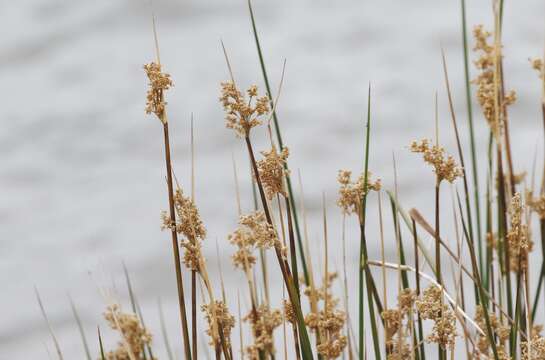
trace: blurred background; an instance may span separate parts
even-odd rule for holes
[[[0,2],[0,253],[0,359],[45,359],[54,350],[33,291],[38,288],[66,359],[85,358],[67,294],[75,300],[93,351],[97,351],[96,326],[101,325],[109,346],[117,340],[102,319],[105,302],[100,289],[112,289],[123,305],[129,307],[121,263],[125,261],[145,318],[155,336],[156,354],[165,359],[156,304],[161,298],[172,343],[181,359],[176,293],[169,234],[160,230],[160,211],[167,209],[161,123],[144,113],[147,80],[141,66],[154,59],[150,2],[141,0],[20,0]],[[382,179],[385,188],[393,189],[392,156],[396,157],[400,200],[406,208],[416,207],[431,220],[434,177],[418,157],[406,151],[410,140],[434,136],[434,95],[439,94],[440,140],[452,154],[455,150],[440,59],[441,46],[445,49],[457,115],[466,151],[468,147],[464,91],[460,1],[327,0],[271,1],[254,0],[254,10],[274,94],[286,59],[285,81],[277,109],[295,183],[301,171],[314,265],[320,269],[322,259],[321,195],[325,191],[333,267],[341,269],[341,213],[335,204],[337,193],[336,177],[338,169],[362,170],[364,118],[368,86],[371,82],[373,119],[370,170]],[[246,1],[196,0],[154,0],[162,63],[175,82],[168,100],[175,172],[184,187],[190,188],[190,115],[195,118],[196,200],[208,231],[205,251],[213,280],[219,290],[218,261],[228,287],[246,291],[240,272],[234,270],[229,259],[233,251],[225,237],[236,227],[237,215],[232,156],[239,173],[243,212],[253,209],[248,160],[243,143],[225,128],[219,99],[219,83],[229,78],[219,39],[225,43],[237,81],[243,87],[263,84]],[[527,0],[523,2],[506,1],[504,24],[505,75],[507,87],[517,90],[519,101],[510,109],[513,149],[517,170],[530,169],[536,149],[542,149],[539,82],[527,59],[543,55],[545,4],[542,0]],[[358,241],[356,219],[347,219],[348,285],[355,288]],[[468,24],[492,24],[491,1],[467,0]],[[377,197],[370,199],[369,233],[372,258],[378,258]],[[478,153],[485,155],[487,130],[478,106],[474,103]],[[391,220],[386,221],[387,258],[395,259]],[[266,130],[255,130],[256,148],[266,150]],[[450,200],[442,211],[445,230],[452,218]],[[229,302],[236,310],[236,292],[230,291]],[[355,312],[355,294],[350,293],[350,311]],[[281,292],[280,283],[273,273],[273,288]],[[444,196],[449,200],[452,188],[444,187]],[[485,167],[481,157],[481,179]]]

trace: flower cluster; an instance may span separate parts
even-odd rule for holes
[[[497,49],[495,45],[487,43],[491,33],[484,30],[483,25],[479,25],[474,28],[473,33],[475,40],[475,45],[473,50],[480,53],[479,58],[475,61],[475,65],[480,72],[477,78],[472,81],[477,87],[477,99],[481,107],[486,120],[497,139],[499,139],[501,128],[501,123],[499,119],[500,108],[501,109],[512,104],[516,101],[516,94],[513,90],[506,93],[500,104],[500,83],[499,78],[500,74],[495,74],[496,62],[501,56],[501,49]]]
[[[246,215],[242,215],[239,219],[239,227],[231,234],[228,237],[229,242],[238,247],[236,252],[232,257],[234,265],[246,271],[250,269],[256,262],[256,258],[253,252],[255,248],[270,248],[274,246],[281,246],[277,237],[274,229],[267,221],[265,215],[262,211],[257,211]]]
[[[273,333],[276,328],[281,325],[283,321],[282,313],[279,309],[272,310],[267,304],[263,303],[254,311],[252,311],[242,320],[250,322],[251,326],[254,343],[246,348],[246,351],[251,359],[259,359],[258,355],[260,351],[263,351],[270,354],[274,354],[274,344]]]
[[[533,193],[529,191],[526,195],[526,203],[527,205],[530,209],[531,210],[536,213],[541,220],[545,219],[545,195],[541,195],[538,197],[533,197]]]
[[[416,294],[414,290],[404,288],[398,296],[398,304],[397,308],[384,310],[381,315],[384,321],[385,327],[385,332],[387,355],[388,353],[387,359],[391,360],[398,359],[406,359],[411,353],[411,347],[409,342],[407,341],[410,334],[410,328],[412,325],[412,315],[414,306],[416,299]],[[397,335],[397,339],[393,338]]]
[[[288,171],[285,167],[289,154],[289,150],[287,147],[283,147],[281,152],[278,153],[274,144],[269,152],[260,152],[265,157],[257,163],[260,179],[265,189],[268,198],[272,199],[275,194],[279,194],[287,196],[284,184],[284,177],[288,175]]]
[[[107,360],[128,360],[134,358],[140,359],[143,354],[144,346],[150,345],[152,340],[152,336],[142,324],[136,314],[122,312],[119,304],[114,304],[107,307],[104,316],[111,328],[119,332],[122,338],[116,349],[105,354]]]
[[[227,347],[230,347],[229,341],[231,332],[235,325],[235,318],[229,313],[229,309],[223,301],[216,300],[213,304],[206,304],[202,305],[201,309],[205,314],[205,318],[208,324],[208,328],[205,333],[210,337],[210,345],[217,348],[221,343],[221,339],[219,330],[221,329],[223,337],[227,343]]]
[[[444,148],[438,145],[431,145],[429,139],[424,139],[420,141],[412,141],[410,148],[411,152],[423,154],[424,161],[432,166],[437,177],[438,184],[439,183],[444,180],[446,180],[451,183],[457,178],[463,176],[462,170],[456,163],[452,155],[446,155]]]
[[[507,234],[507,238],[510,254],[510,269],[515,272],[527,269],[528,264],[528,253],[531,249],[533,245],[529,237],[527,225],[523,223],[522,219],[524,207],[523,206],[520,193],[516,193],[513,197],[509,208],[510,222],[510,229]]]
[[[529,359],[538,360],[545,360],[545,338],[537,335],[534,335],[530,341],[526,341],[521,344],[522,349],[522,353],[521,358],[523,360],[531,360]]]
[[[261,124],[261,117],[269,112],[269,100],[267,96],[259,97],[257,87],[254,85],[247,89],[248,99],[238,90],[233,81],[221,83],[221,96],[219,99],[223,106],[226,113],[226,127],[234,130],[239,136],[244,137],[248,136],[252,128]]]
[[[192,270],[199,271],[203,258],[201,254],[201,242],[206,236],[206,230],[200,216],[198,209],[192,200],[188,197],[184,195],[182,190],[178,188],[174,196],[174,203],[177,219],[173,221],[170,217],[167,212],[162,211],[162,229],[168,229],[173,230],[184,237],[180,245],[185,248],[184,259],[184,264]]]
[[[147,114],[154,113],[163,123],[167,122],[164,112],[166,104],[164,100],[164,92],[174,85],[173,84],[169,74],[163,73],[161,70],[161,65],[153,62],[144,65],[144,69],[149,80],[149,87],[146,98],[146,106],[145,110]]]
[[[505,346],[508,341],[510,333],[510,327],[503,324],[494,312],[489,312],[489,316],[490,326],[494,336],[497,340],[496,348],[500,359],[509,359],[508,355],[508,351]],[[488,338],[486,335],[479,335],[476,343],[477,347],[481,353],[493,357]],[[479,305],[476,310],[475,320],[481,329],[487,329],[486,324],[483,307]]]
[[[426,289],[420,298],[416,302],[417,309],[422,319],[427,319],[435,321],[432,332],[426,339],[430,342],[438,343],[442,348],[447,349],[454,344],[456,335],[456,319],[452,310],[444,303],[441,287],[433,285]]]
[[[544,59],[535,58],[537,59],[530,59],[531,64],[532,68],[538,72],[540,78],[543,79],[545,74],[545,66],[543,60]]]
[[[365,174],[362,173],[355,182],[352,181],[351,176],[352,175],[351,171],[345,170],[339,170],[337,180],[340,184],[339,193],[339,198],[337,201],[337,205],[342,209],[345,214],[360,213],[361,204],[365,195],[370,191],[379,191],[381,188],[381,183],[380,179],[373,181],[371,172],[367,172],[367,184],[365,184]]]
[[[317,352],[326,358],[337,358],[342,354],[347,344],[347,337],[341,333],[346,321],[346,312],[337,308],[339,300],[333,296],[331,288],[333,280],[337,277],[337,273],[327,273],[327,279],[323,279],[322,285],[319,289],[315,289],[314,292],[309,288],[305,289],[305,294],[310,298],[314,297],[317,301],[320,300],[324,303],[323,309],[319,311],[311,311],[305,318],[306,325],[313,331],[319,331],[321,338],[317,347]]]

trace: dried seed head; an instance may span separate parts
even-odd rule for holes
[[[536,213],[541,220],[545,219],[545,195],[541,195],[538,197],[534,198],[532,193],[533,192],[529,191],[526,194],[526,203],[532,211]]]
[[[365,174],[362,173],[354,183],[351,179],[352,171],[343,170],[339,170],[337,178],[340,185],[339,192],[339,198],[337,201],[337,205],[342,209],[345,214],[360,213],[361,204],[365,195],[370,191],[379,191],[381,188],[381,183],[380,179],[373,181],[371,172],[367,172],[367,184],[365,184]]]
[[[509,209],[511,227],[507,235],[507,241],[509,246],[510,256],[510,266],[512,271],[516,272],[527,269],[528,264],[528,254],[531,250],[533,246],[532,242],[529,238],[528,229],[527,225],[522,223],[522,218],[524,209],[520,193],[516,193],[513,197]]]
[[[169,74],[163,73],[161,70],[161,65],[153,62],[144,65],[144,69],[149,80],[149,87],[146,98],[146,106],[145,110],[147,114],[153,113],[165,124],[167,120],[164,114],[165,107],[167,103],[164,100],[164,92],[174,85],[173,84]]]
[[[136,314],[122,312],[120,307],[118,304],[114,304],[107,307],[106,311],[103,314],[111,328],[119,332],[122,338],[115,350],[111,351],[106,354],[106,359],[109,360],[130,359],[132,354],[136,358],[140,359],[145,345],[150,345],[152,340],[152,336],[142,324]]]
[[[533,59],[529,59],[529,60],[531,64],[532,68],[538,72],[540,78],[543,79],[544,77],[545,72],[545,68],[544,64],[543,59],[537,58]]]
[[[265,249],[275,246],[281,246],[277,237],[274,229],[267,221],[265,215],[262,211],[257,211],[246,215],[242,215],[239,219],[239,227],[231,234],[228,237],[229,242],[238,247],[237,251],[233,256],[233,262],[235,266],[245,270],[250,269],[257,259],[253,254],[253,250],[257,248]]]
[[[446,180],[451,183],[457,178],[463,176],[462,170],[456,163],[452,156],[446,154],[444,148],[438,145],[431,145],[429,139],[424,139],[419,142],[414,140],[411,144],[410,150],[415,153],[422,153],[423,155],[424,161],[432,166],[437,177],[439,184],[442,180]]]
[[[232,81],[221,83],[221,96],[219,99],[223,106],[226,113],[226,127],[235,130],[238,136],[244,137],[248,136],[252,128],[261,124],[261,117],[269,112],[269,100],[267,96],[258,97],[258,91],[256,86],[252,85],[247,91],[249,97],[248,101],[245,96],[239,91],[234,83]]]
[[[324,275],[321,288],[312,291],[310,287],[305,288],[305,295],[312,299],[319,301],[323,301],[324,305],[323,310],[308,313],[305,318],[305,323],[311,330],[315,332],[319,331],[321,337],[317,349],[318,353],[327,358],[336,358],[340,356],[347,344],[347,337],[341,333],[346,321],[346,315],[345,311],[337,309],[339,300],[333,296],[333,292],[331,288],[333,281],[338,277],[336,272],[327,273],[327,282]]]
[[[529,359],[538,360],[545,360],[545,338],[538,336],[533,336],[530,342],[526,341],[522,342],[521,347],[522,351],[521,358],[523,360],[531,360]]]
[[[229,312],[228,308],[223,301],[217,300],[213,303],[201,305],[201,309],[205,314],[205,318],[208,324],[207,334],[210,338],[209,344],[214,347],[219,346],[221,337],[219,331],[221,327],[223,337],[229,348],[229,344],[231,332],[235,325],[235,318]]]
[[[494,312],[489,312],[489,318],[491,329],[497,341],[496,345],[498,353],[500,359],[505,360],[511,360],[506,350],[505,345],[509,338],[511,329],[509,326],[503,324]],[[493,358],[493,356],[489,341],[487,336],[478,334],[477,345],[480,352]],[[486,321],[484,315],[484,311],[481,305],[478,305],[476,309],[475,321],[481,329],[486,329]]]
[[[456,319],[454,314],[450,308],[443,302],[443,295],[440,287],[433,285],[426,289],[420,299],[416,301],[416,306],[418,311],[423,319],[434,320],[434,325],[431,334],[427,337],[427,341],[436,343],[445,349],[454,344],[456,335]]]
[[[201,267],[204,262],[204,258],[201,252],[201,242],[206,236],[206,230],[200,216],[198,209],[192,200],[188,197],[184,195],[182,190],[178,188],[174,196],[174,203],[177,219],[172,221],[166,210],[162,212],[162,229],[167,229],[174,230],[186,239],[181,241],[181,245],[185,250],[183,261],[186,266],[191,270],[200,271]]]
[[[291,302],[287,300],[283,300],[284,316],[285,319],[292,324],[296,324],[297,319],[295,311]]]
[[[496,59],[501,58],[501,48],[498,49],[494,44],[489,44],[488,39],[492,33],[484,30],[483,25],[479,25],[474,28],[473,33],[475,41],[474,51],[479,53],[479,58],[474,62],[476,67],[480,72],[477,78],[471,82],[477,85],[477,99],[480,105],[486,120],[497,140],[502,132],[502,124],[499,120],[499,114],[501,109],[512,104],[516,101],[516,93],[513,91],[505,91],[505,95],[501,103],[500,96],[503,92],[499,90],[500,82],[495,76]]]
[[[258,354],[260,350],[270,353],[274,353],[274,344],[273,333],[276,328],[282,324],[283,320],[281,311],[277,309],[273,310],[266,304],[262,304],[256,309],[255,313],[251,311],[243,320],[251,324],[253,338],[254,342],[246,350],[251,359],[258,358]]]
[[[280,153],[278,153],[274,144],[269,152],[260,152],[265,158],[257,162],[260,179],[264,187],[268,198],[272,199],[274,195],[279,194],[287,197],[284,184],[284,179],[287,174],[288,176],[288,171],[285,167],[289,153],[289,149],[285,146]]]

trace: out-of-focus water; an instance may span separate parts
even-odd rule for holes
[[[159,296],[164,304],[171,339],[180,354],[176,293],[169,236],[159,231],[159,212],[166,208],[161,126],[156,119],[144,115],[146,80],[141,65],[154,59],[150,4],[145,1],[18,0],[0,2],[0,229],[0,359],[44,359],[53,348],[34,296],[34,285],[39,289],[66,359],[84,358],[66,293],[74,297],[94,352],[97,323],[103,327],[109,344],[114,342],[100,316],[105,302],[99,289],[116,287],[119,299],[127,305],[121,262],[127,264],[148,325],[156,335],[157,355],[164,358],[156,306]],[[373,111],[371,170],[383,179],[384,187],[393,188],[392,153],[397,159],[400,197],[406,207],[416,206],[431,218],[433,176],[406,148],[412,139],[433,135],[434,92],[439,95],[441,139],[450,151],[455,151],[440,62],[440,47],[445,49],[461,133],[466,135],[466,125],[459,1],[331,1],[315,0],[265,2],[255,0],[255,11],[271,81],[276,92],[284,58],[287,62],[285,81],[278,108],[284,139],[291,151],[290,162],[295,181],[301,170],[315,268],[322,267],[321,193],[326,195],[333,268],[341,267],[341,215],[335,205],[337,169],[362,170],[363,124],[367,87],[371,82]],[[189,187],[189,114],[194,113],[196,150],[196,198],[209,233],[205,248],[213,280],[218,283],[217,243],[231,306],[236,309],[236,290],[246,291],[240,274],[232,269],[226,235],[236,227],[237,211],[231,158],[234,154],[239,174],[243,211],[253,208],[247,159],[243,145],[224,125],[222,110],[217,100],[220,82],[228,77],[219,39],[225,42],[237,81],[243,86],[262,81],[245,1],[154,0],[162,62],[176,83],[168,95],[175,171],[183,185]],[[504,25],[506,85],[517,90],[520,99],[511,109],[512,140],[517,169],[530,168],[535,150],[542,147],[539,105],[539,84],[526,59],[543,54],[545,6],[542,0],[506,3]],[[347,221],[348,274],[350,287],[355,289],[358,240],[354,218]],[[492,22],[490,1],[468,1],[469,24]],[[375,196],[370,201],[369,234],[372,258],[379,255]],[[476,116],[478,150],[484,154],[488,134],[481,115]],[[395,259],[390,219],[386,222],[387,257]],[[267,133],[262,129],[255,131],[257,148],[265,150]],[[443,221],[451,223],[451,208],[446,199]],[[281,291],[275,272],[272,288]],[[445,186],[443,197],[448,200],[452,192]],[[351,311],[355,310],[352,292]]]

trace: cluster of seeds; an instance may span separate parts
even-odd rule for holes
[[[262,303],[256,310],[249,313],[243,320],[249,322],[250,322],[254,342],[246,348],[246,351],[250,358],[250,359],[255,360],[259,359],[259,352],[262,351],[270,354],[274,354],[274,342],[273,333],[276,328],[283,323],[282,311],[275,309],[271,309],[268,304]]]
[[[410,289],[403,289],[398,296],[398,304],[397,308],[389,309],[384,310],[381,315],[384,321],[387,355],[388,360],[406,359],[410,356],[412,349],[408,340],[410,334],[412,323],[412,318],[416,297],[415,291]]]
[[[235,130],[238,136],[245,137],[249,136],[251,129],[261,124],[261,117],[269,112],[269,100],[267,96],[263,96],[259,97],[257,86],[253,85],[247,90],[248,100],[238,89],[233,81],[221,83],[221,95],[220,100],[226,112],[226,127]]]
[[[521,344],[522,352],[521,356],[521,360],[531,360],[529,359],[538,360],[545,360],[545,338],[538,335],[534,335],[530,342],[526,341]]]
[[[136,314],[122,312],[119,304],[114,304],[107,307],[103,315],[111,328],[119,332],[122,339],[119,341],[116,349],[105,354],[107,360],[121,360],[140,359],[143,354],[144,347],[150,345],[152,340],[152,336],[142,324]]]
[[[526,203],[527,205],[530,209],[531,210],[536,213],[541,220],[545,219],[545,195],[541,195],[537,197],[533,197],[533,193],[529,190],[526,194]]]
[[[533,246],[532,242],[529,238],[528,229],[527,225],[523,223],[522,219],[524,208],[522,202],[520,193],[516,193],[513,197],[509,209],[511,227],[507,235],[507,240],[510,252],[510,266],[512,271],[517,272],[526,270],[528,265],[528,254],[531,250]]]
[[[309,312],[305,318],[306,325],[313,331],[320,335],[317,348],[318,353],[327,358],[337,358],[342,354],[348,342],[347,337],[343,335],[342,330],[345,325],[346,319],[346,315],[345,311],[338,309],[339,300],[333,296],[331,288],[333,280],[337,277],[337,273],[328,273],[328,278],[323,280],[321,288],[312,291],[308,286],[304,293],[309,297],[323,302],[323,309]]]
[[[220,333],[229,348],[230,344],[229,341],[231,332],[235,325],[235,318],[229,313],[229,309],[223,301],[216,300],[213,304],[206,304],[202,305],[201,309],[204,313],[208,326],[206,333],[210,338],[209,344],[214,348],[218,348],[221,343]],[[219,332],[221,328],[221,333]]]
[[[431,145],[430,140],[426,139],[419,141],[414,141],[411,143],[410,150],[415,153],[422,153],[425,162],[426,162],[432,166],[437,177],[437,182],[439,183],[444,180],[446,180],[451,183],[457,178],[463,176],[462,168],[457,165],[452,155],[446,155],[444,148],[438,145]]]
[[[185,238],[181,241],[181,245],[185,250],[183,262],[190,270],[200,271],[201,264],[204,260],[201,253],[201,243],[206,236],[206,230],[200,216],[198,209],[192,200],[188,197],[184,195],[182,190],[178,188],[174,196],[174,203],[177,219],[172,220],[166,211],[162,211],[162,229],[167,229],[174,230]]]
[[[472,81],[477,87],[477,99],[480,105],[486,120],[495,136],[498,140],[501,132],[500,109],[513,104],[516,100],[516,93],[512,90],[505,94],[503,101],[500,102],[500,82],[497,62],[501,57],[501,48],[497,48],[494,44],[489,44],[488,39],[492,34],[485,30],[481,24],[474,28],[473,33],[475,41],[474,51],[479,52],[479,58],[474,62],[476,67],[480,72],[477,78]]]
[[[237,247],[237,251],[232,257],[235,267],[241,268],[245,271],[249,270],[256,262],[256,258],[254,254],[254,249],[259,248],[263,249],[270,248],[274,246],[281,246],[277,237],[274,229],[266,220],[265,214],[261,211],[257,211],[246,215],[242,215],[239,219],[239,227],[231,234],[228,237],[229,242]]]
[[[173,84],[169,74],[163,73],[161,70],[161,65],[153,62],[144,65],[144,69],[149,80],[149,88],[147,92],[145,110],[147,114],[153,113],[165,124],[167,120],[164,114],[166,103],[164,100],[164,92],[174,85]]]
[[[489,316],[490,326],[494,336],[497,340],[496,346],[499,358],[503,360],[511,359],[508,355],[508,351],[505,346],[506,342],[508,341],[511,328],[508,326],[503,324],[494,312],[489,312]],[[493,357],[490,347],[490,343],[487,336],[479,334],[477,340],[477,349],[483,354]],[[481,329],[486,329],[486,323],[482,306],[478,306],[476,310],[475,320]]]
[[[381,188],[381,183],[380,179],[373,181],[371,172],[367,172],[367,184],[365,184],[365,174],[362,173],[354,183],[351,178],[352,172],[347,170],[339,170],[337,180],[340,184],[339,193],[339,199],[337,200],[337,204],[342,210],[346,214],[356,213],[359,214],[361,209],[361,204],[365,195],[370,191],[379,191]]]
[[[422,319],[434,320],[434,325],[431,334],[427,337],[427,341],[437,343],[444,349],[448,349],[455,343],[456,331],[456,319],[452,310],[444,303],[442,290],[439,286],[433,285],[425,290],[420,298],[416,302],[417,309]]]
[[[543,60],[544,59],[535,58],[537,59],[532,59],[530,60],[532,68],[538,72],[540,78],[542,79],[544,78],[545,70],[545,66]]]
[[[289,150],[287,147],[283,147],[281,152],[278,153],[274,144],[269,152],[260,152],[265,157],[257,163],[260,179],[265,189],[268,198],[272,199],[274,195],[279,194],[285,196],[287,196],[284,183],[284,178],[288,175],[288,171],[285,166],[289,155]]]

